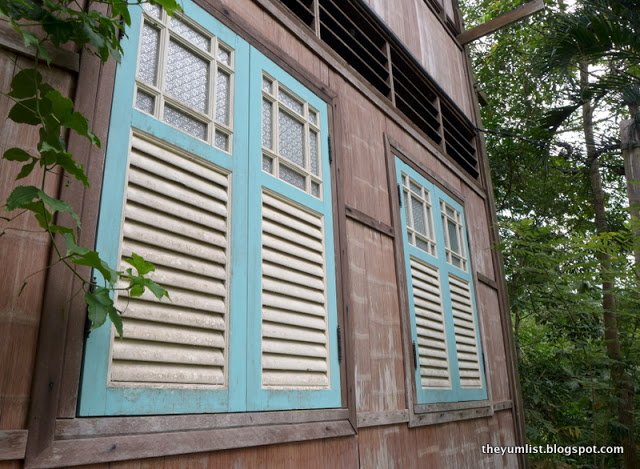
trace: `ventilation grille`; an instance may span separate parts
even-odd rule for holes
[[[381,33],[367,17],[363,10],[350,2],[326,0],[319,0],[320,20],[320,37],[325,42],[362,75],[365,79],[386,96],[390,96],[389,73],[385,39]]]
[[[421,387],[426,388],[451,388],[443,309],[440,290],[440,281],[438,271],[434,268],[421,263],[412,258],[410,262],[411,268],[411,276],[417,335],[418,362],[421,378]]]
[[[117,307],[124,311],[124,339],[113,339],[110,380],[119,383],[135,383],[225,385],[227,284],[228,177],[207,166],[133,136],[123,225],[122,256],[130,256],[133,251],[156,265],[151,277],[169,290],[171,300],[158,301],[148,292],[140,298],[131,298],[123,293],[117,297]],[[123,261],[122,270],[131,267]]]
[[[482,387],[480,368],[480,362],[477,345],[477,337],[472,304],[470,288],[467,282],[459,279],[453,275],[449,275],[449,283],[451,295],[453,319],[456,342],[456,348],[461,387]]]
[[[446,153],[453,159],[461,165],[463,169],[475,178],[479,176],[477,165],[477,158],[475,146],[475,133],[472,127],[466,123],[466,119],[456,116],[453,110],[450,109],[443,103],[442,113],[444,134],[446,145]]]
[[[262,206],[262,386],[294,389],[313,388],[327,388],[329,384],[325,262],[322,221],[322,217],[312,214],[267,193],[263,193]]]
[[[361,2],[350,0],[280,0],[289,10],[314,31],[319,30],[320,38],[361,75],[371,85],[394,103],[397,109],[438,145],[443,145],[446,153],[474,178],[479,176],[477,157],[474,140],[476,133],[474,125],[459,111],[457,107],[428,74],[419,62],[409,54],[404,46],[380,19]],[[437,8],[440,15],[450,23],[456,20],[449,17],[438,2],[432,2]]]

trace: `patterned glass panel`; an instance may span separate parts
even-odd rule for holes
[[[165,106],[164,113],[164,120],[169,124],[191,135],[206,141],[207,133],[207,124],[200,121],[170,106]]]
[[[456,253],[461,253],[460,248],[458,237],[458,232],[456,224],[450,220],[447,220],[448,229],[449,233],[449,246],[452,251]]]
[[[423,207],[422,203],[412,198],[411,199],[411,207],[413,215],[414,229],[421,234],[426,235],[426,226]]]
[[[217,60],[222,63],[226,65],[230,66],[231,62],[231,52],[219,46],[218,49],[217,56]]]
[[[409,180],[409,184],[412,191],[421,196],[421,190],[420,186],[419,186],[413,182],[414,181]]]
[[[174,41],[170,41],[166,69],[167,67],[165,88],[166,92],[195,110],[205,113],[207,112],[209,73],[209,64],[203,59],[197,56],[192,52],[178,44]]]
[[[140,46],[137,78],[144,82],[155,85],[158,66],[158,53],[160,34],[159,30],[144,23],[142,31],[142,37]]]
[[[315,125],[318,125],[317,113],[314,111],[310,109],[309,112],[309,121]]]
[[[263,155],[262,164],[262,169],[267,172],[271,174],[273,173],[273,159],[265,155]]]
[[[312,191],[312,195],[319,198],[320,196],[320,186],[318,183],[314,182],[312,182],[311,187]]]
[[[264,91],[271,94],[273,93],[272,85],[272,81],[265,77],[263,77],[262,87],[263,91]]]
[[[431,253],[432,251],[430,244],[425,241],[422,239],[416,236],[416,246],[426,252]]]
[[[216,121],[226,124],[229,124],[229,105],[230,83],[230,76],[226,73],[218,70],[216,81]]]
[[[141,4],[145,12],[150,16],[154,18],[159,19],[161,14],[161,7],[158,5],[153,5],[147,2]]]
[[[303,190],[306,190],[305,183],[305,177],[297,172],[283,165],[280,165],[279,177],[283,180]]]
[[[267,100],[263,100],[262,111],[262,144],[264,147],[272,149],[273,147],[273,108],[272,103]]]
[[[317,134],[314,132],[310,132],[309,148],[310,154],[310,164],[311,172],[315,175],[319,175],[318,152],[318,143]]]
[[[154,96],[148,93],[138,90],[136,96],[135,107],[140,110],[147,113],[152,114],[154,113],[154,104],[155,100]]]
[[[304,126],[299,122],[284,112],[279,112],[279,153],[285,158],[304,167]]]
[[[210,39],[187,24],[178,18],[174,16],[170,20],[169,25],[174,31],[187,40],[198,47],[208,52],[210,48]]]
[[[218,130],[216,130],[214,140],[215,146],[223,150],[227,151],[228,149],[228,142],[229,138],[228,135]]]
[[[303,105],[301,102],[294,98],[289,94],[282,90],[279,90],[279,94],[278,97],[281,102],[286,106],[299,114],[303,114]]]
[[[412,227],[413,223],[411,222],[409,208],[409,197],[407,192],[403,191],[404,202],[405,212],[406,222],[408,227]]]

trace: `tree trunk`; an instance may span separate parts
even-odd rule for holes
[[[627,435],[621,440],[624,447],[624,466],[628,469],[634,469],[638,468],[633,428],[634,395],[633,384],[624,367],[621,350],[614,292],[614,284],[615,276],[612,270],[611,256],[602,252],[597,254],[600,265],[600,275],[602,283],[602,297],[604,333],[607,355],[611,363],[610,368],[612,382],[618,402],[617,406],[618,422],[628,428]],[[593,126],[593,109],[590,99],[586,99],[582,107],[583,129],[586,147],[596,226],[597,234],[603,234],[609,232],[608,223],[606,219],[606,207],[599,162],[596,150]],[[586,89],[588,82],[588,64],[580,63],[580,81],[582,90]]]
[[[634,237],[634,245],[635,267],[636,276],[640,281],[640,126],[636,125],[634,119],[621,121],[620,127],[621,147],[624,160],[625,175],[631,216],[631,226]],[[632,113],[632,117],[637,113],[637,109],[629,109]]]

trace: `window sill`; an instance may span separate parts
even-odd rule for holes
[[[438,424],[449,422],[489,417],[493,416],[496,410],[495,406],[487,399],[482,401],[475,401],[437,404],[420,404],[414,405],[414,410],[409,419],[409,427],[413,427]]]
[[[354,435],[355,431],[348,419],[348,409],[334,409],[317,411],[290,411],[234,414],[137,417],[114,417],[59,419],[56,423],[55,437],[52,444],[44,452],[26,462],[27,468],[55,467],[203,452]]]

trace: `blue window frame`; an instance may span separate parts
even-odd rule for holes
[[[136,312],[133,299],[124,298],[124,341],[114,337],[110,324],[92,332],[86,342],[78,412],[81,416],[226,412],[339,407],[341,403],[337,340],[337,316],[331,187],[328,153],[328,104],[195,4],[184,1],[184,14],[171,20],[160,9],[132,7],[132,25],[123,41],[124,58],[117,68],[97,237],[97,249],[112,266],[131,249],[148,249],[148,259],[157,264],[160,284],[165,280],[173,299],[160,305],[147,303],[153,311]],[[272,105],[272,130],[276,142],[270,147],[263,139],[265,97]],[[185,73],[187,63],[208,78],[186,88],[177,76]],[[202,305],[219,305],[214,319],[202,313]],[[271,96],[263,88],[265,78],[282,94]],[[271,158],[275,171],[264,166],[265,157]],[[149,50],[157,50],[157,61],[149,60]],[[192,266],[182,258],[197,258]]]
[[[397,157],[395,163],[397,179],[401,195],[401,219],[405,272],[407,279],[411,334],[414,349],[417,404],[446,403],[487,399],[487,392],[474,288],[465,223],[463,207],[449,196]]]

